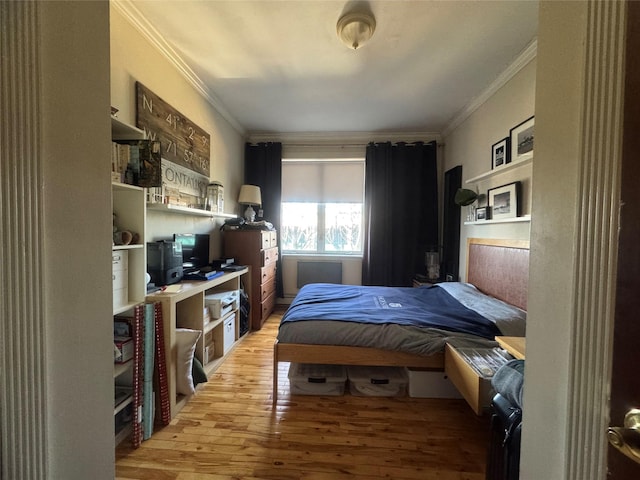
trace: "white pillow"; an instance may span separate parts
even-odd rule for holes
[[[444,289],[466,307],[475,311],[484,317],[496,324],[502,335],[524,337],[526,334],[526,317],[527,313],[519,308],[487,295],[481,292],[472,284],[459,282],[443,282],[436,285]]]
[[[195,393],[195,389],[192,374],[193,360],[196,344],[201,335],[202,331],[179,328],[175,330],[176,338],[177,361],[176,364],[176,390],[178,394],[189,395]]]

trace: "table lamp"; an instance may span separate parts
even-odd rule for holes
[[[253,185],[242,185],[240,191],[238,199],[238,203],[244,205],[248,205],[244,213],[245,220],[248,222],[254,222],[256,213],[252,207],[253,205],[261,206],[261,196],[260,187]]]

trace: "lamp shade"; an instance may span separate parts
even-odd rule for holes
[[[261,205],[261,194],[260,187],[253,185],[242,185],[240,191],[238,199],[238,204],[251,205]]]
[[[474,190],[459,188],[456,193],[454,199],[455,204],[461,206],[467,206],[475,202],[478,197],[478,195]]]

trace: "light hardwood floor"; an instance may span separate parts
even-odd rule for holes
[[[282,363],[279,368],[280,387],[278,407],[273,410],[271,395],[272,371],[272,348],[281,314],[273,314],[260,331],[247,335],[168,427],[156,428],[152,437],[134,451],[126,441],[116,450],[116,479],[146,480],[299,479],[319,480],[362,479],[395,479],[484,480],[489,429],[487,416],[478,418],[462,400],[369,397],[345,396],[290,396],[287,376],[288,364]]]

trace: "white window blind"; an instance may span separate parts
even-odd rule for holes
[[[283,160],[282,169],[282,202],[339,203],[362,203],[364,194],[364,160]]]

